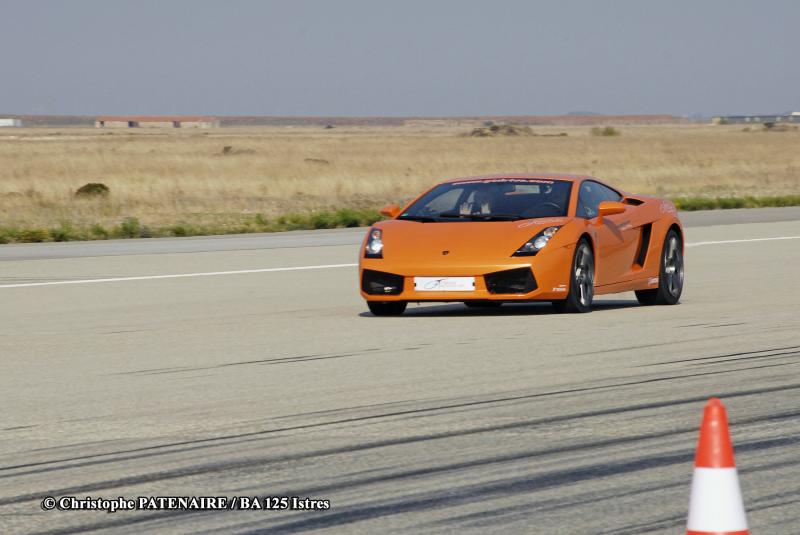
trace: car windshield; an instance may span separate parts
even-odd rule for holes
[[[397,218],[427,222],[474,221],[502,221],[548,217],[566,216],[572,183],[568,181],[540,179],[470,179],[438,185],[420,198]]]

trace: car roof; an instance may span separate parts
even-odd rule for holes
[[[468,181],[491,181],[496,180],[498,181],[512,179],[532,179],[559,180],[573,182],[577,182],[586,179],[593,179],[593,177],[586,175],[582,175],[555,173],[531,173],[513,174],[498,174],[460,177],[443,181],[443,183],[448,183]]]

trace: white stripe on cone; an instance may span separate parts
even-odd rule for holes
[[[693,476],[687,530],[692,531],[718,533],[744,531],[748,529],[736,468],[701,468],[695,467]]]

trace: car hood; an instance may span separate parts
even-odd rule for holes
[[[452,261],[468,261],[485,260],[496,257],[508,258],[523,244],[545,228],[552,226],[564,226],[570,219],[562,216],[561,218],[543,218],[513,221],[501,221],[483,222],[477,221],[455,222],[423,222],[396,220],[382,221],[373,226],[381,229],[384,246],[384,259],[403,261],[408,260],[441,259],[444,254]]]

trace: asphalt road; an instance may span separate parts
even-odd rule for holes
[[[797,280],[800,246],[800,237],[800,209],[687,213],[687,286],[680,306],[640,307],[629,294],[603,297],[589,315],[557,315],[546,305],[516,305],[488,311],[467,309],[460,304],[413,306],[400,318],[372,318],[357,293],[356,246],[363,229],[217,238],[0,246],[0,533],[145,532],[184,533],[291,533],[315,530],[355,533],[680,533],[684,528],[697,430],[706,398],[721,395],[727,406],[752,534],[797,534],[800,526],[800,291]],[[40,510],[42,498],[67,496],[107,498],[149,496],[296,496],[331,500],[327,511],[116,512]]]

